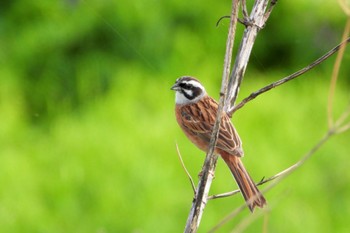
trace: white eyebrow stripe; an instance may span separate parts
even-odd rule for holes
[[[204,87],[198,82],[194,80],[189,80],[191,81],[183,81],[183,83],[191,85],[195,87],[196,87],[200,88],[204,90]]]

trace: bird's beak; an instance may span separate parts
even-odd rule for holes
[[[179,88],[178,83],[175,83],[171,88],[171,90],[178,91],[180,90],[180,86]]]

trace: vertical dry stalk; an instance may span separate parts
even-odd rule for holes
[[[244,19],[244,21],[247,21],[247,27],[244,32],[242,40],[238,50],[234,66],[231,75],[228,87],[228,94],[226,98],[227,105],[225,106],[225,110],[230,116],[233,109],[239,90],[246,68],[248,64],[249,58],[258,33],[265,24],[268,16],[265,13],[267,9],[269,1],[267,0],[257,0],[254,4],[250,15],[248,19]],[[271,4],[275,4],[274,0]]]
[[[214,154],[214,149],[218,137],[221,117],[224,109],[225,94],[227,90],[227,83],[230,71],[230,67],[233,47],[238,15],[239,0],[232,0],[232,8],[230,24],[226,48],[221,91],[220,92],[220,98],[217,117],[216,116],[216,120],[211,137],[209,148],[203,167],[202,172],[202,176],[199,182],[196,195],[193,201],[191,210],[186,223],[185,232],[187,233],[192,232],[196,232],[199,226],[201,219],[207,200],[208,195],[212,181],[217,159],[217,155]]]
[[[346,44],[343,44],[340,48],[338,53],[336,59],[333,69],[330,86],[328,100],[328,106],[327,110],[328,118],[328,125],[329,129],[334,127],[333,110],[333,102],[335,90],[341,64],[346,46]],[[350,30],[350,14],[348,11],[348,17],[341,41],[345,41],[349,36]],[[344,12],[347,13],[347,9],[349,12],[349,9],[344,7],[343,5]]]

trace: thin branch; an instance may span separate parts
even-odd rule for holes
[[[258,186],[269,182],[278,178],[280,179],[285,177],[295,170],[301,166],[323,145],[328,141],[330,137],[334,135],[335,132],[333,130],[329,130],[319,141],[315,146],[311,148],[309,152],[304,155],[301,159],[291,166],[278,173],[277,174],[266,179],[261,180],[261,181],[256,184]],[[238,189],[233,191],[221,194],[215,195],[208,197],[208,199],[214,199],[226,197],[231,196],[241,191]]]
[[[216,27],[218,27],[220,23],[223,19],[228,19],[226,18],[230,19],[230,16],[225,16],[227,15],[220,17],[216,24]]]
[[[263,180],[259,182],[259,185],[266,183],[275,179],[280,178],[278,179],[284,178],[295,170],[301,166],[313,155],[331,138],[334,134],[335,133],[331,130],[329,130],[319,141],[315,146],[311,148],[309,152],[303,156],[300,160],[293,165],[279,173],[267,179]]]
[[[248,21],[249,17],[248,11],[247,9],[246,0],[241,0],[242,8],[242,12],[244,21]]]
[[[329,128],[332,128],[334,123],[333,114],[334,92],[335,94],[336,85],[339,74],[339,72],[341,64],[345,50],[346,44],[342,44],[339,49],[339,53],[337,55],[332,74],[331,79],[329,92],[328,99],[327,113],[328,117],[328,124]],[[350,16],[349,16],[346,23],[342,38],[342,41],[347,40],[345,39],[349,37],[350,27]]]
[[[269,7],[266,12],[264,16],[264,22],[265,20],[264,24],[265,24],[269,17],[274,7],[277,3],[277,0],[271,0],[270,5],[269,3]]]
[[[254,99],[260,95],[268,91],[285,83],[292,80],[301,75],[307,72],[318,65],[322,62],[327,59],[339,50],[342,45],[350,42],[350,38],[347,39],[347,40],[343,42],[338,45],[321,57],[316,60],[312,63],[300,70],[282,79],[272,83],[252,93],[238,104],[231,109],[229,109],[228,113],[230,116],[236,111],[241,108],[247,103]]]
[[[349,130],[350,128],[350,122],[347,122],[349,123],[341,127],[337,130],[334,132],[337,134],[344,133],[344,132]]]
[[[269,203],[269,208],[265,208],[258,212],[253,215],[251,215],[247,218],[242,219],[235,227],[231,232],[234,233],[246,232],[245,231],[247,227],[248,227],[255,221],[264,215],[267,215],[270,211],[272,207]],[[284,196],[285,198],[285,195]],[[275,204],[276,206],[276,203]]]
[[[264,215],[264,219],[262,231],[263,233],[267,233],[268,232],[268,228],[267,227],[270,213],[273,208],[279,203],[288,195],[288,191],[283,191],[282,193],[277,196],[277,199],[275,196],[274,203],[270,204],[264,208],[260,210],[253,215],[248,216],[248,218],[243,218],[240,222],[231,232],[236,232],[234,233],[240,232],[244,232],[245,229],[254,221],[263,215]],[[219,229],[220,228],[235,216],[230,216],[233,214],[237,215],[239,212],[235,210],[227,216],[222,219],[219,223],[212,228],[209,232],[213,232]]]
[[[303,156],[300,160],[291,166],[278,173],[275,175],[268,178],[267,179],[263,178],[260,182],[256,183],[257,186],[267,183],[274,180],[278,178],[280,179],[285,177],[295,170],[301,166],[317,151],[334,135],[338,134],[343,133],[346,131],[350,130],[350,121],[345,123],[344,123],[346,119],[350,116],[350,103],[347,108],[334,124],[334,127],[328,129],[327,133],[323,136],[315,146],[311,148],[309,152]],[[208,197],[208,200],[227,197],[234,195],[240,192],[239,188],[236,190],[220,194],[213,195]]]
[[[176,148],[178,156],[180,160],[180,162],[182,166],[190,181],[192,189],[193,189],[195,195],[196,193],[196,188],[193,180],[184,163],[182,158],[177,142],[176,144]]]
[[[196,195],[193,201],[191,209],[186,223],[185,232],[196,232],[199,226],[201,220],[202,214],[206,204],[209,191],[212,182],[213,176],[215,170],[217,159],[217,155],[213,153],[219,133],[219,129],[224,107],[225,103],[225,95],[227,91],[227,86],[230,70],[231,60],[235,34],[237,22],[239,5],[239,0],[232,0],[232,8],[230,24],[226,46],[226,51],[225,55],[223,72],[222,83],[220,93],[220,98],[218,110],[209,145],[209,149],[203,166],[201,178],[199,182]]]
[[[208,200],[216,199],[221,198],[229,197],[234,195],[240,192],[240,189],[237,189],[232,191],[219,194],[215,194],[208,197]],[[256,185],[260,185],[258,182]]]
[[[347,108],[338,119],[335,123],[334,126],[334,128],[339,128],[343,123],[344,125],[344,121],[349,117],[350,113],[350,102]]]
[[[335,123],[334,126],[335,130],[334,130],[336,134],[339,134],[344,132],[350,129],[350,121],[345,123],[344,123],[346,119],[350,116],[350,103],[346,111],[344,111],[344,112]]]
[[[262,233],[268,233],[268,225],[270,217],[270,211],[268,211],[264,216],[263,226]]]
[[[338,2],[346,15],[349,17],[350,15],[350,10],[349,3],[345,1],[347,0],[338,0]]]
[[[275,175],[267,179],[263,179],[255,185],[261,185],[277,179],[277,181],[271,184],[263,190],[263,193],[271,189],[276,185],[283,179],[285,178],[294,171],[300,167],[313,155],[333,136],[338,133],[338,129],[331,128],[319,141],[315,146],[311,148],[309,152],[304,155],[300,160],[291,166],[282,171]],[[230,220],[237,215],[242,211],[242,206],[234,211],[217,224],[210,232],[213,232],[217,230]],[[238,189],[231,192],[228,192],[223,194],[215,195],[208,197],[208,200],[213,199],[222,198],[234,195],[241,191]],[[244,221],[239,225],[237,226],[233,232],[241,232],[240,230],[246,227],[249,219]],[[350,104],[349,108],[344,112],[342,116],[346,116],[345,118],[350,115]],[[348,131],[350,128],[350,121],[346,126]],[[341,119],[338,119],[337,124],[340,120],[342,123]]]
[[[207,233],[211,233],[215,232],[221,227],[233,218],[235,217],[245,209],[246,209],[246,204],[242,204],[241,206],[237,208],[223,219]]]
[[[226,96],[226,100],[227,104],[224,109],[226,113],[229,113],[233,106],[237,97],[239,90],[249,59],[256,37],[261,28],[265,25],[266,21],[264,17],[268,4],[269,0],[257,0],[254,4],[251,13],[249,17],[249,22],[247,22],[242,41],[239,47],[233,69],[231,74],[229,83],[228,88],[228,95]]]

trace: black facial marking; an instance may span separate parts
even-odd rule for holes
[[[178,85],[183,89],[181,91],[187,99],[191,100],[197,97],[202,94],[202,89],[198,87],[194,86],[191,84],[186,83],[182,83]],[[188,92],[188,90],[190,91],[192,92]]]
[[[202,89],[198,87],[194,87],[193,90],[193,98],[195,98],[201,95],[203,91],[202,90]]]
[[[182,89],[191,90],[191,89],[193,86],[189,84],[185,83],[180,83],[179,85]]]

